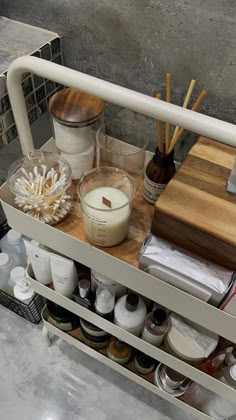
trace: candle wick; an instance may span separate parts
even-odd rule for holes
[[[103,196],[102,199],[103,204],[110,208],[112,207],[112,205],[111,201]]]

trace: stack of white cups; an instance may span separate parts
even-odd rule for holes
[[[64,125],[53,118],[54,134],[57,147],[60,149],[62,157],[67,160],[71,167],[72,173],[72,179],[76,180],[81,177],[82,172],[92,169],[94,160],[95,148],[95,142],[93,138],[92,133],[91,126],[89,125],[82,127],[75,127]]]

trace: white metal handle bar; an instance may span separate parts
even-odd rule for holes
[[[153,118],[162,120],[227,144],[236,146],[236,126],[232,124],[168,103],[114,84],[39,58],[28,56],[23,56],[13,61],[8,70],[7,82],[9,95],[23,153],[26,155],[33,149],[33,143],[21,81],[22,74],[26,72],[32,73],[47,79],[52,80],[60,84],[76,88],[90,94],[95,95],[109,102],[129,109]]]

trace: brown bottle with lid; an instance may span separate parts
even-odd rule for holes
[[[175,173],[176,169],[175,170],[174,157],[174,149],[171,153],[167,154],[161,153],[157,147],[155,153],[152,159],[148,164],[146,170],[144,181],[144,190],[143,194],[145,200],[151,204],[155,204],[156,201],[160,195],[164,190],[166,186],[171,179]]]

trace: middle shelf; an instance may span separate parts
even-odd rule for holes
[[[40,283],[34,279],[30,278],[31,285],[35,292],[63,307],[76,315],[88,321],[128,344],[162,363],[166,365],[215,393],[232,402],[235,402],[236,394],[236,390],[213,377],[212,377],[187,363],[173,356],[160,348],[155,347],[145,341],[112,323],[68,298],[58,293],[51,288]]]

